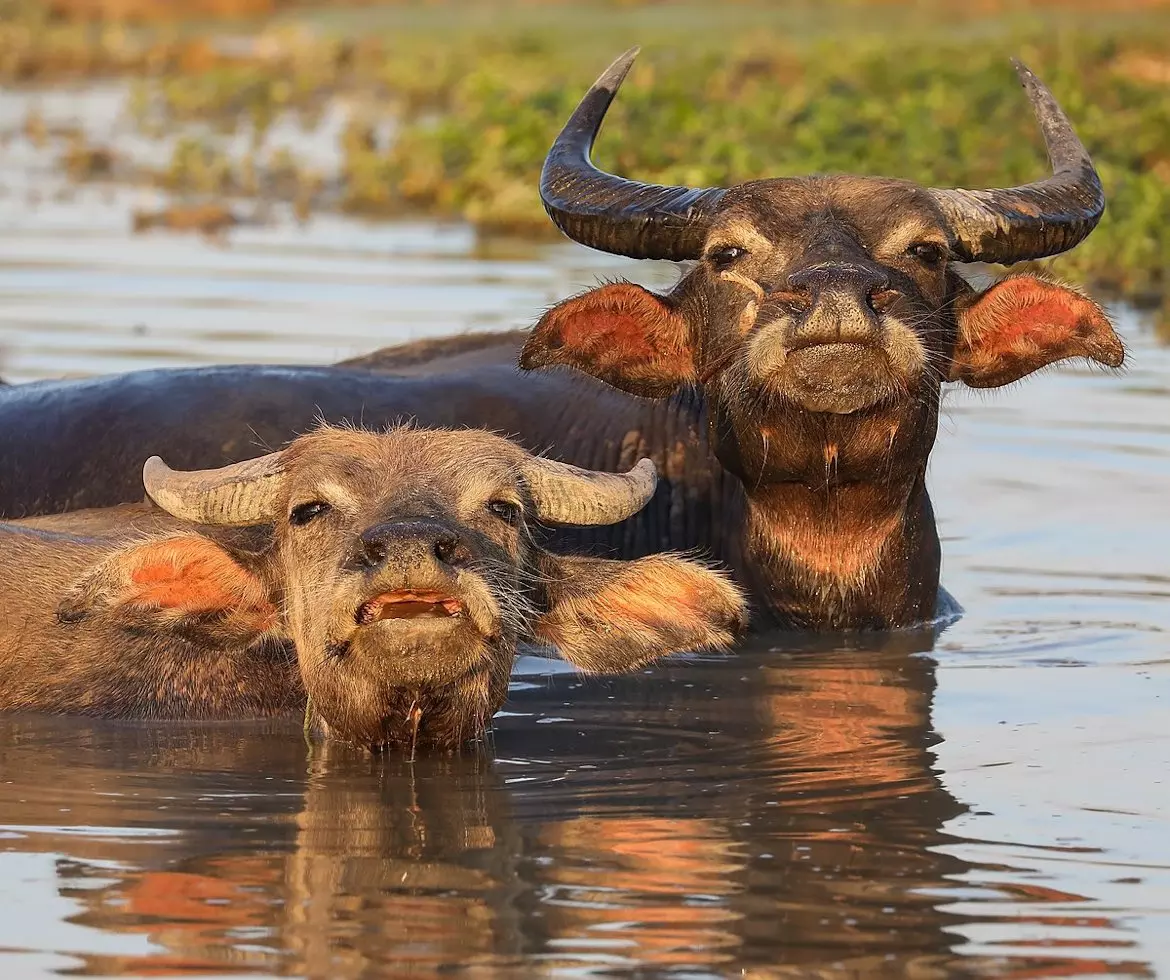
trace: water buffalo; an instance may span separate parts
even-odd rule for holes
[[[721,574],[673,555],[656,555],[627,562],[555,555],[535,545],[531,532],[537,522],[591,526],[624,520],[643,506],[656,488],[653,464],[644,459],[626,474],[598,473],[533,456],[498,435],[399,428],[382,434],[324,427],[269,455],[210,471],[176,472],[154,456],[143,471],[147,492],[161,510],[140,504],[0,525],[0,583],[7,601],[0,637],[0,710],[72,712],[102,716],[195,717],[264,716],[304,707],[307,692],[325,732],[370,747],[407,740],[451,746],[479,734],[505,699],[516,645],[528,639],[555,646],[567,660],[590,672],[629,670],[676,650],[728,645],[745,617],[741,595]]]
[[[426,424],[487,426],[578,465],[613,470],[650,455],[663,475],[656,498],[634,521],[575,538],[627,557],[673,548],[699,548],[727,564],[752,595],[757,624],[805,628],[889,628],[928,620],[940,605],[938,537],[924,478],[936,431],[941,385],[1002,386],[1063,358],[1082,357],[1117,368],[1125,353],[1102,310],[1079,292],[1031,275],[1012,276],[979,293],[955,270],[955,261],[1015,262],[1063,252],[1089,235],[1104,210],[1104,195],[1088,154],[1049,91],[1021,65],[1017,68],[1045,138],[1054,174],[1027,186],[979,191],[928,189],[903,180],[849,176],[780,177],[717,190],[648,185],[602,173],[588,161],[591,144],[636,52],[629,52],[599,78],[554,143],[541,178],[541,194],[551,217],[566,234],[585,245],[634,257],[695,262],[665,297],[628,283],[608,284],[550,309],[530,334],[442,342],[389,350],[330,368],[243,367],[145,372],[73,383],[37,383],[0,390],[0,513],[15,515],[115,503],[136,496],[135,461],[163,449],[185,467],[205,467],[255,454],[310,424],[315,415],[374,424],[410,415]]]

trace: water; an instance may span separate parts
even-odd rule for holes
[[[1113,310],[1132,355],[1123,377],[1068,366],[991,395],[951,394],[929,476],[944,538],[944,581],[968,612],[940,637],[912,633],[879,641],[764,637],[725,657],[684,659],[625,678],[587,681],[547,660],[522,659],[490,743],[450,758],[370,758],[338,746],[305,747],[297,725],[133,725],[44,718],[0,719],[0,975],[25,978],[60,974],[361,977],[462,968],[477,975],[638,971],[653,976],[1146,976],[1170,972],[1170,688],[1169,353],[1132,309]],[[129,210],[151,192],[90,186],[60,198],[42,157],[13,137],[0,167],[0,374],[12,380],[193,363],[264,360],[319,362],[359,353],[402,338],[519,326],[554,299],[618,273],[661,286],[676,274],[670,266],[626,263],[569,246],[479,245],[459,226],[368,224],[323,215],[301,229],[278,213],[274,225],[237,229],[221,244],[190,236],[129,234]]]

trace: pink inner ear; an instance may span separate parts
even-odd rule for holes
[[[661,353],[653,348],[645,332],[635,317],[625,313],[604,309],[591,309],[585,308],[565,316],[560,323],[562,344],[566,347],[581,350],[596,351],[611,359],[624,360],[648,360]]]
[[[694,365],[688,345],[688,330],[685,321],[659,298],[638,286],[623,283],[605,286],[563,303],[549,312],[537,327],[526,348],[526,360],[533,365],[552,363],[568,364],[607,380],[629,377],[649,376],[671,386],[694,378]]]
[[[1125,352],[1103,311],[1092,301],[1070,289],[1030,276],[1015,276],[997,283],[959,314],[961,330],[951,374],[952,380],[963,380],[974,386],[994,386],[1008,383],[1049,364],[1069,357],[1085,357],[1114,368],[1121,365]]]
[[[179,538],[159,542],[146,546],[135,554],[136,565],[129,576],[135,587],[127,597],[129,604],[172,610],[191,615],[217,612],[238,614],[255,618],[259,629],[267,628],[275,619],[275,609],[264,596],[260,581],[237,564],[214,543],[198,538]]]
[[[1093,319],[1103,316],[1095,304],[1076,293],[1036,279],[1020,277],[1006,280],[994,289],[984,302],[977,303],[970,313],[974,318],[972,325],[978,334],[981,346],[990,353],[1005,352],[1024,340],[1044,348],[1064,344],[1071,336],[1092,334]]]

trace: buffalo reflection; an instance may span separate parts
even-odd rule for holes
[[[730,661],[665,668],[672,697],[658,700],[656,687],[619,678],[606,682],[608,699],[590,699],[595,718],[581,705],[573,712],[575,727],[590,734],[580,742],[602,757],[627,757],[613,773],[620,781],[602,793],[594,787],[587,809],[605,811],[545,822],[539,839],[554,858],[547,881],[557,887],[546,914],[550,944],[584,953],[601,935],[622,940],[610,950],[615,963],[720,968],[749,965],[822,967],[846,961],[853,972],[870,956],[887,971],[895,958],[947,954],[959,941],[924,890],[942,888],[963,863],[928,849],[948,839],[940,828],[962,810],[932,772],[930,706],[934,686],[933,663],[915,654],[930,647],[930,633],[910,633],[886,638],[881,650],[825,650],[808,638],[784,637],[786,650],[802,644],[807,650],[778,655],[770,649],[776,638],[758,640]],[[658,730],[658,744],[640,755],[629,750],[626,726],[636,731]],[[702,746],[689,746],[686,733],[703,732]],[[645,814],[648,793],[657,813]]]
[[[782,655],[763,637],[730,657],[671,663],[635,676],[586,680],[570,674],[519,677],[491,745],[451,756],[369,758],[338,745],[306,749],[294,728],[99,726],[41,719],[0,726],[0,762],[16,790],[0,808],[4,824],[36,829],[2,842],[6,849],[59,854],[57,889],[79,905],[70,921],[116,937],[146,936],[147,952],[127,941],[125,954],[82,954],[82,971],[108,974],[270,972],[349,978],[461,968],[514,971],[573,969],[724,972],[734,967],[761,976],[929,976],[953,971],[1035,976],[1047,973],[1146,973],[1142,964],[1055,956],[986,960],[961,955],[959,925],[973,918],[945,911],[973,866],[944,852],[946,822],[963,811],[933,773],[931,704],[935,683],[929,632],[853,641],[857,650],[786,636]]]

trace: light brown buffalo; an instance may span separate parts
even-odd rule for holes
[[[742,596],[721,574],[671,554],[624,561],[554,555],[537,545],[532,533],[540,523],[583,526],[618,522],[638,511],[655,491],[655,472],[647,459],[625,474],[593,472],[532,456],[508,440],[482,432],[400,428],[381,434],[324,427],[267,456],[217,470],[178,473],[153,457],[143,471],[154,503],[75,513],[0,526],[0,585],[7,603],[0,625],[0,710],[70,712],[113,717],[262,717],[303,709],[307,695],[323,731],[372,748],[397,741],[452,745],[478,735],[505,699],[516,644],[528,640],[557,647],[567,660],[589,672],[630,670],[674,651],[727,646],[745,619]]]

